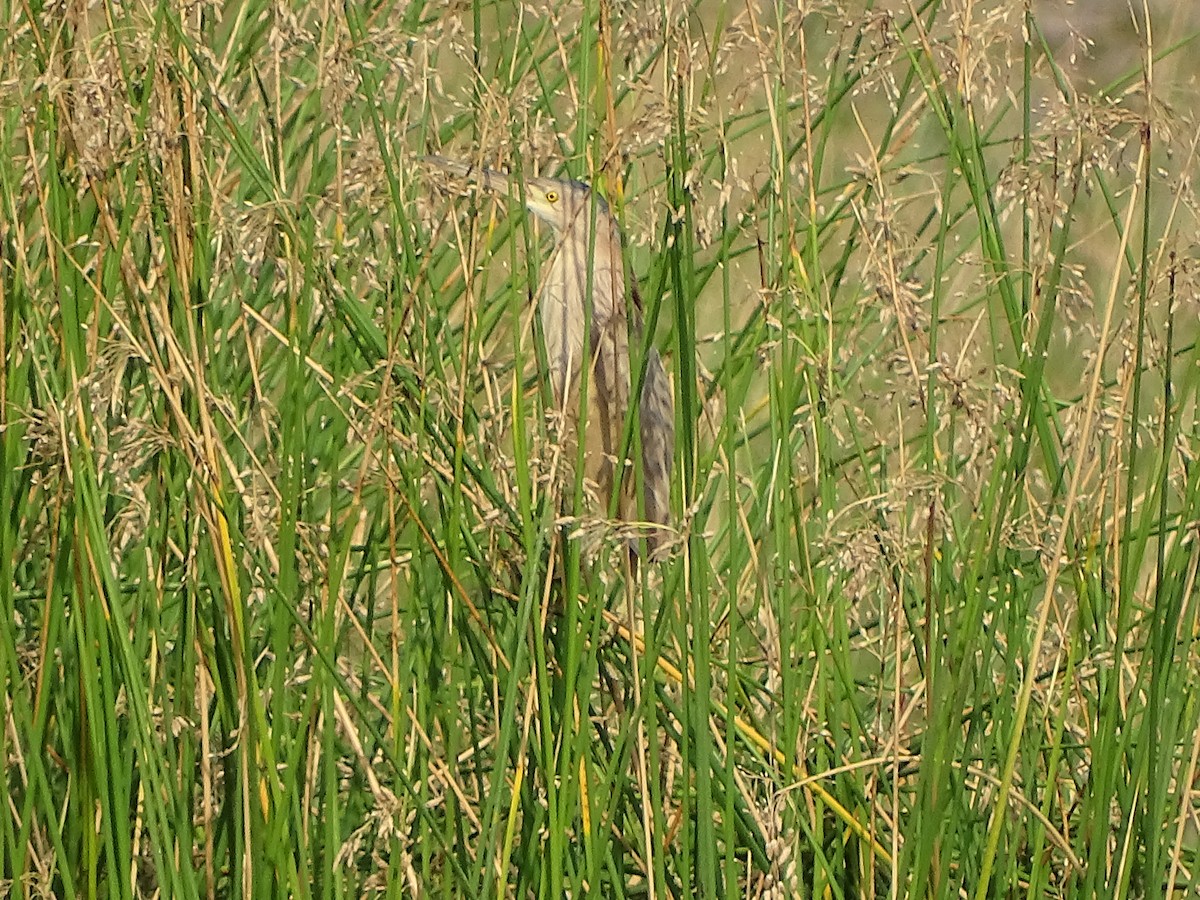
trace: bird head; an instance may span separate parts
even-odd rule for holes
[[[530,211],[558,231],[562,231],[577,217],[590,217],[591,190],[588,186],[580,182],[541,178],[531,178],[526,182],[525,203]],[[597,215],[607,215],[608,207],[604,200],[597,195]]]

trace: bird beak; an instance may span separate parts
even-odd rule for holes
[[[507,195],[512,194],[518,196],[516,186],[507,172],[467,164],[436,155],[422,156],[420,161],[477,184],[488,190]],[[539,197],[527,190],[525,201],[526,208],[540,219],[553,226],[556,220],[553,209]]]
[[[420,162],[439,168],[452,174],[480,184],[487,189],[502,192],[507,192],[510,181],[508,174],[504,172],[483,167],[466,164],[435,155],[420,156]]]

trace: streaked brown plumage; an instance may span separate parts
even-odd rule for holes
[[[630,271],[627,291],[620,230],[605,201],[581,182],[529,177],[524,184],[525,206],[554,229],[557,241],[538,294],[551,385],[557,406],[585,433],[585,475],[597,484],[603,502],[612,496],[615,472],[629,406],[632,376],[629,349],[631,337],[638,346],[642,340],[642,310],[636,280]],[[648,346],[639,417],[645,522],[666,527],[670,511],[670,480],[674,448],[673,393],[657,349]],[[507,173],[473,167],[430,156],[426,161],[459,175],[473,178],[493,190],[515,190]],[[624,465],[617,511],[625,521],[639,521],[635,473]],[[587,420],[581,423],[580,377],[585,353],[590,355]],[[666,532],[655,527],[647,535],[651,550],[660,545]],[[584,334],[590,318],[590,334],[585,351]]]

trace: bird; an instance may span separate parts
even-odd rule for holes
[[[632,377],[629,346],[641,346],[643,339],[642,304],[635,275],[624,266],[624,239],[606,201],[583,182],[527,176],[520,187],[513,176],[503,170],[472,166],[438,156],[426,156],[424,162],[459,176],[475,180],[486,188],[523,197],[527,210],[550,226],[556,238],[550,261],[538,290],[537,299],[554,402],[577,433],[585,433],[584,474],[596,484],[601,501],[607,504],[618,490],[616,513],[625,522],[645,522],[647,546],[652,555],[662,547],[669,533],[671,476],[675,442],[674,402],[671,384],[658,350],[651,345],[645,351],[645,372],[637,414],[641,455],[642,519],[639,513],[636,471],[621,457],[625,425],[629,413]],[[588,365],[586,404],[581,396],[581,372]],[[636,553],[636,539],[630,541],[631,555]]]

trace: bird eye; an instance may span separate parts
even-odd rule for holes
[[[553,203],[557,202],[559,196],[557,191],[551,190],[545,193],[545,197],[548,203]]]

